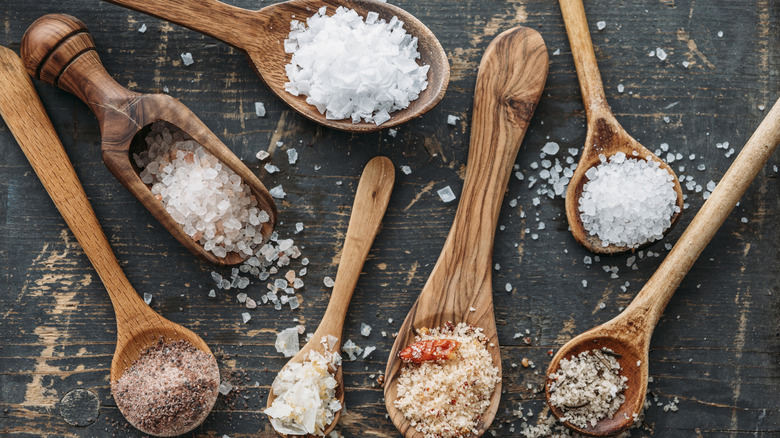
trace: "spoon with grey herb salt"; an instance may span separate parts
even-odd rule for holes
[[[363,266],[386,211],[395,178],[393,164],[388,158],[379,156],[373,159],[366,165],[358,185],[335,281],[328,306],[318,327],[310,340],[282,369],[274,381],[268,396],[265,413],[270,417],[271,424],[280,435],[303,435],[324,436],[334,429],[340,417],[344,402],[343,376],[339,352],[345,316]]]
[[[110,377],[113,395],[121,412],[130,423],[144,433],[157,436],[171,436],[183,434],[197,427],[208,415],[216,400],[220,377],[216,360],[206,343],[193,332],[160,316],[145,303],[131,285],[121,269],[69,159],[18,56],[9,49],[0,46],[0,99],[0,113],[53,201],[94,267],[109,294],[115,312],[117,325],[117,344],[111,365]]]
[[[780,143],[780,100],[775,104],[734,161],[716,187],[660,266],[626,309],[615,318],[577,336],[565,344],[554,356],[547,370],[546,397],[552,413],[568,427],[580,433],[595,436],[610,436],[627,429],[642,410],[648,383],[649,347],[653,331],[667,304],[684,277]],[[608,368],[626,378],[622,396],[626,399],[610,416],[596,417],[590,403],[568,405],[565,400],[577,400],[577,394],[558,398],[555,391],[567,391],[563,378],[577,378],[571,371],[588,365],[582,363],[592,355],[602,362],[603,368]],[[563,420],[568,414],[580,412],[590,423],[584,427]],[[564,400],[561,404],[553,399]]]

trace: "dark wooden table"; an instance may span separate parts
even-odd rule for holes
[[[337,429],[345,436],[398,436],[385,414],[383,394],[375,379],[383,373],[392,338],[436,261],[457,205],[441,202],[435,191],[449,185],[459,194],[466,164],[472,99],[478,63],[487,44],[501,31],[520,24],[537,29],[546,40],[551,60],[546,89],[516,161],[526,180],[510,179],[495,245],[494,298],[504,367],[504,394],[491,434],[517,437],[521,422],[513,413],[520,404],[536,416],[546,410],[540,390],[549,353],[576,334],[616,315],[645,283],[701,205],[707,182],[719,180],[735,156],[726,157],[729,148],[738,152],[780,93],[780,2],[773,0],[731,0],[587,1],[586,8],[608,99],[621,124],[652,151],[664,144],[684,157],[672,164],[705,188],[685,191],[689,207],[677,228],[638,259],[636,271],[626,267],[628,254],[585,264],[587,253],[573,241],[565,222],[563,200],[540,197],[527,181],[546,141],[557,141],[564,151],[584,144],[584,114],[571,54],[557,3],[550,0],[399,0],[393,2],[415,14],[437,34],[450,58],[453,76],[444,100],[431,113],[400,127],[395,138],[387,132],[353,135],[322,128],[291,111],[262,84],[240,52],[194,32],[101,1],[46,1],[2,0],[0,43],[17,51],[26,26],[44,13],[63,12],[79,17],[91,29],[106,68],[120,84],[139,92],[167,92],[189,106],[270,187],[282,183],[288,195],[279,205],[281,234],[291,234],[296,221],[307,227],[294,237],[311,261],[298,311],[260,306],[245,325],[233,291],[221,291],[210,300],[211,272],[231,273],[197,261],[110,175],[100,158],[98,124],[85,105],[69,94],[36,81],[40,94],[122,266],[138,291],[153,294],[152,308],[201,334],[217,353],[224,375],[237,389],[222,399],[194,436],[274,436],[261,409],[273,377],[286,360],[274,350],[275,333],[300,322],[313,332],[330,297],[322,277],[334,276],[359,174],[370,157],[388,155],[398,168],[395,192],[350,307],[344,337],[377,348],[368,358],[344,363],[347,409]],[[0,123],[0,432],[3,436],[139,436],[119,413],[109,391],[108,373],[116,336],[113,312],[103,286],[4,124]],[[650,353],[651,392],[657,399],[646,412],[646,428],[632,431],[632,436],[780,436],[780,180],[774,155],[682,283],[655,332]],[[80,387],[99,400],[99,414],[82,402],[70,413],[61,398]],[[282,172],[268,175],[254,154],[268,149]],[[296,147],[300,161],[288,166],[284,149]],[[269,114],[261,119],[253,114],[255,101],[264,102]],[[255,280],[248,290],[250,296],[263,294],[265,283]],[[185,68],[179,56],[191,51],[196,63]],[[232,3],[249,8],[270,3],[236,0]],[[358,332],[363,321],[374,328],[367,339]],[[669,55],[664,61],[647,54],[658,47]],[[536,363],[536,369],[518,366],[524,357]],[[679,412],[663,410],[676,397]],[[447,115],[461,117],[456,126],[447,125]],[[618,266],[618,279],[603,267]],[[87,425],[71,427],[63,417]],[[607,27],[597,32],[595,23],[604,20]]]

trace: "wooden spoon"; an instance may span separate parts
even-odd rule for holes
[[[348,307],[362,269],[387,207],[395,178],[393,164],[388,158],[379,156],[372,159],[366,166],[359,182],[334,285],[330,301],[323,317],[311,340],[285,365],[304,362],[311,351],[336,353],[340,351],[343,326]],[[338,385],[336,395],[344,409],[343,369],[339,365],[333,372]],[[339,338],[331,350],[326,350],[321,341],[329,335]],[[334,429],[340,417],[340,410],[324,432],[324,436]],[[276,397],[272,390],[268,392],[267,407],[271,406]]]
[[[594,436],[607,436],[615,434],[630,427],[634,420],[632,414],[639,414],[642,410],[647,388],[650,340],[654,329],[665,307],[682,280],[760,170],[765,164],[780,142],[780,100],[771,110],[734,161],[715,189],[655,273],[637,295],[630,305],[618,316],[607,322],[583,333],[566,343],[553,358],[547,370],[548,376],[558,370],[561,359],[569,358],[582,352],[606,347],[623,357],[618,358],[624,376],[628,378],[625,394],[626,400],[611,419],[603,419],[592,428],[582,429],[568,423],[563,424],[578,432]],[[551,405],[551,410],[559,419],[564,413],[558,408]],[[547,379],[547,398],[549,402],[551,380]]]
[[[177,100],[165,94],[139,94],[126,89],[113,80],[105,70],[97,54],[92,37],[85,25],[74,17],[60,14],[42,16],[32,24],[23,37],[20,50],[27,70],[33,76],[76,95],[90,107],[97,117],[102,133],[102,157],[109,170],[187,249],[200,258],[218,265],[230,265],[240,263],[248,258],[232,252],[225,257],[217,257],[185,233],[141,180],[136,166],[129,154],[146,149],[145,139],[152,123],[161,120],[169,122],[188,134],[244,180],[250,187],[258,203],[258,208],[266,211],[271,218],[262,228],[263,237],[269,237],[277,220],[277,210],[274,202],[264,185],[191,111]]]
[[[568,185],[565,203],[567,218],[574,238],[590,251],[603,254],[615,254],[627,251],[632,248],[610,244],[605,246],[598,236],[589,234],[585,229],[580,217],[578,208],[584,185],[588,180],[585,174],[589,169],[600,164],[599,154],[609,157],[623,151],[629,159],[633,157],[655,161],[674,176],[674,189],[677,195],[677,205],[680,210],[671,217],[671,224],[665,233],[669,231],[678,221],[683,208],[683,196],[682,189],[675,173],[670,166],[630,136],[617,121],[613,115],[606,99],[589,32],[582,0],[559,0],[577,71],[588,123],[586,141],[577,167]],[[629,192],[624,196],[632,196]]]
[[[467,174],[455,218],[441,254],[422,291],[400,328],[387,364],[384,390],[386,406],[394,425],[407,437],[422,437],[394,404],[397,397],[397,379],[403,366],[397,354],[415,340],[415,329],[443,327],[448,321],[456,324],[463,322],[483,329],[490,342],[488,349],[501,376],[501,362],[493,308],[491,279],[493,240],[503,198],[517,153],[545,84],[548,67],[548,56],[543,39],[535,30],[517,26],[502,33],[491,42],[482,59],[476,83]],[[501,390],[500,382],[491,396],[490,404],[476,428],[479,436],[489,427],[497,411]]]
[[[44,186],[97,272],[108,292],[116,315],[117,329],[117,346],[111,363],[110,378],[112,382],[117,381],[128,367],[148,348],[154,345],[162,338],[166,343],[183,340],[211,356],[213,367],[218,376],[217,363],[207,344],[193,332],[160,316],[145,303],[131,285],[122,271],[63,147],[18,56],[7,48],[0,46],[0,87],[3,91],[0,95],[0,113]],[[204,418],[213,406],[204,406]],[[216,396],[218,381],[213,389]]]
[[[412,15],[397,6],[372,0],[296,0],[270,5],[260,10],[252,11],[228,5],[216,0],[191,0],[187,1],[171,0],[106,0],[112,3],[160,18],[202,33],[224,42],[245,53],[255,71],[274,93],[299,113],[307,118],[324,126],[351,132],[370,132],[398,125],[423,114],[431,109],[442,99],[449,81],[449,65],[446,54],[434,34],[421,22]],[[295,96],[285,91],[284,84],[288,82],[285,67],[291,57],[284,52],[283,41],[288,37],[291,20],[304,21],[324,6],[328,6],[328,14],[332,15],[339,6],[355,10],[364,18],[369,11],[378,12],[379,18],[389,21],[394,15],[404,22],[404,29],[413,36],[418,38],[419,61],[420,65],[430,65],[428,76],[428,87],[406,109],[391,113],[392,118],[380,126],[363,122],[353,124],[351,119],[329,120],[313,106],[306,103],[306,96]]]

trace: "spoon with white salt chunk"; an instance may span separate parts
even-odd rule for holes
[[[547,370],[546,396],[552,413],[560,419],[564,412],[550,401],[551,375],[559,370],[562,359],[569,359],[586,351],[600,350],[607,348],[620,365],[622,375],[627,377],[627,386],[624,392],[625,400],[611,418],[603,418],[592,427],[584,428],[565,422],[566,426],[578,432],[594,436],[611,436],[630,427],[634,421],[634,416],[642,411],[648,382],[649,348],[652,333],[666,306],[682,280],[776,148],[780,142],[780,102],[778,100],[729,168],[710,196],[654,274],[631,303],[620,315],[605,323],[581,334],[566,343],[553,358]]]
[[[266,413],[271,415],[271,423],[280,435],[303,435],[308,434],[320,436],[328,434],[337,424],[344,401],[343,375],[338,354],[341,344],[341,339],[345,316],[364,263],[377,233],[388,204],[395,177],[392,161],[385,157],[376,157],[367,164],[359,181],[335,281],[328,306],[318,327],[311,339],[285,366],[280,374],[290,371],[291,366],[296,367],[310,359],[310,355],[322,355],[323,359],[319,363],[319,376],[327,381],[329,376],[335,377],[335,393],[332,397],[338,401],[332,420],[317,427],[315,420],[302,425],[289,418],[310,418],[309,414],[320,408],[320,403],[311,403],[312,393],[302,385],[294,386],[276,379],[268,396]],[[319,400],[326,404],[323,411],[328,411],[331,400]],[[282,394],[277,394],[276,389],[289,389],[289,385],[294,387]],[[329,364],[327,373],[321,373],[322,364]],[[304,370],[298,375],[307,374],[310,378],[313,369],[309,372]]]
[[[649,244],[659,235],[643,231],[646,227],[653,228],[654,221],[668,225],[661,233],[665,234],[678,222],[683,206],[683,194],[678,178],[670,167],[627,133],[614,117],[606,99],[591,40],[582,0],[559,0],[578,76],[587,118],[587,135],[579,163],[568,185],[565,202],[567,218],[574,238],[590,251],[603,254],[616,254]],[[593,227],[591,232],[587,230],[580,213],[580,200],[583,196],[584,187],[588,180],[587,172],[602,163],[602,156],[609,159],[621,152],[630,160],[654,162],[673,177],[673,189],[676,196],[676,209],[670,205],[669,215],[657,219],[647,214],[648,205],[636,205],[634,209],[640,212],[634,215],[629,214],[631,207],[625,209],[621,215],[634,221],[651,222],[641,224],[629,223],[625,226],[636,231],[616,240],[619,244],[606,238],[603,242],[597,233],[600,227]],[[614,197],[623,200],[632,200],[630,204],[638,204],[637,200],[631,198],[637,195],[624,187],[615,187]],[[610,211],[605,229],[614,228]],[[645,242],[634,246],[627,241],[631,238]],[[638,189],[651,189],[639,183]]]
[[[449,63],[443,48],[433,33],[419,20],[401,8],[384,2],[369,0],[294,0],[270,5],[255,11],[243,9],[214,0],[192,0],[188,1],[172,0],[106,0],[112,3],[157,17],[205,34],[230,45],[245,53],[255,71],[275,94],[303,116],[324,126],[351,132],[370,132],[398,125],[423,114],[434,107],[444,95],[449,79]],[[418,39],[419,65],[429,65],[427,88],[405,108],[389,114],[391,118],[380,125],[363,121],[355,123],[349,118],[333,119],[322,113],[314,106],[308,103],[305,95],[293,95],[285,90],[285,83],[289,81],[285,68],[291,58],[285,51],[284,41],[288,38],[292,21],[305,21],[323,7],[327,7],[327,14],[332,15],[339,6],[354,10],[364,19],[372,12],[378,14],[378,19],[389,22],[395,17],[404,23],[403,27],[409,35]],[[374,75],[376,71],[363,70],[363,74]]]

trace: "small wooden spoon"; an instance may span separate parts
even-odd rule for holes
[[[617,121],[613,115],[606,99],[589,32],[582,0],[559,0],[574,59],[587,119],[587,135],[579,163],[568,185],[565,203],[567,218],[574,238],[590,251],[603,254],[615,254],[627,251],[632,248],[610,244],[605,246],[599,238],[585,230],[578,208],[584,185],[587,181],[586,172],[600,163],[599,155],[610,157],[619,152],[624,152],[629,159],[633,157],[656,161],[674,176],[674,189],[677,194],[677,205],[680,210],[671,217],[671,224],[665,233],[669,231],[678,221],[683,208],[683,195],[681,186],[675,173],[670,166],[630,136]],[[624,196],[632,196],[629,192]]]
[[[582,429],[568,423],[563,424],[580,433],[595,436],[607,436],[615,434],[631,426],[634,420],[632,414],[639,414],[642,410],[647,388],[650,340],[654,329],[665,307],[682,280],[755,177],[765,164],[780,142],[780,100],[771,110],[734,161],[715,189],[655,273],[623,312],[608,322],[582,333],[565,344],[552,359],[547,371],[548,376],[558,370],[561,360],[592,349],[609,348],[622,357],[618,359],[624,376],[628,378],[625,394],[626,400],[611,419],[603,419],[592,428]],[[558,408],[551,405],[551,410],[559,419],[564,413]],[[547,398],[549,402],[551,380],[547,379]]]
[[[184,340],[211,356],[214,369],[218,372],[217,363],[207,344],[193,332],[160,316],[141,299],[122,271],[63,147],[18,56],[7,48],[0,46],[0,87],[3,91],[0,95],[0,113],[44,186],[97,272],[108,292],[116,315],[117,327],[117,346],[111,363],[110,378],[112,382],[117,381],[128,367],[148,348],[154,345],[162,338],[166,343]],[[207,414],[213,406],[204,406]]]
[[[372,0],[295,0],[269,5],[256,12],[228,5],[216,0],[191,0],[187,1],[171,0],[106,0],[106,1],[163,19],[202,33],[224,42],[245,53],[255,71],[274,93],[299,113],[307,118],[324,126],[351,132],[370,132],[395,126],[417,117],[432,109],[443,97],[449,81],[449,64],[446,54],[435,35],[415,17],[397,6]],[[284,85],[288,80],[284,69],[291,56],[284,52],[283,41],[289,36],[291,20],[304,21],[326,5],[329,14],[333,14],[338,6],[356,10],[364,18],[369,11],[378,12],[379,18],[389,21],[394,15],[404,22],[404,29],[413,36],[418,38],[419,61],[420,65],[430,65],[428,76],[428,87],[406,109],[391,113],[392,118],[380,126],[373,123],[352,123],[351,119],[329,120],[313,106],[306,103],[306,96],[295,96],[285,91]]]
[[[517,26],[500,34],[491,42],[482,58],[476,83],[467,174],[455,218],[441,254],[422,291],[400,328],[387,364],[384,390],[386,407],[394,424],[405,437],[422,437],[394,404],[397,397],[397,379],[403,365],[397,354],[415,340],[415,329],[442,327],[448,322],[458,323],[463,322],[483,329],[490,342],[488,349],[501,377],[501,364],[492,298],[492,261],[493,240],[503,198],[517,153],[545,84],[548,66],[548,57],[544,40],[535,30]],[[497,411],[501,390],[500,382],[491,396],[490,404],[476,428],[479,436],[489,427]]]
[[[320,341],[329,335],[339,338],[329,353],[340,352],[341,341],[343,326],[348,307],[362,269],[387,208],[395,178],[393,164],[388,158],[380,156],[372,159],[366,166],[359,182],[334,285],[330,301],[323,317],[311,340],[293,357],[289,360],[285,367],[292,363],[302,363],[312,350],[323,354],[327,350]],[[336,395],[344,409],[343,367],[339,366],[333,372],[338,385]],[[339,421],[341,410],[324,432],[324,436],[331,432]],[[271,406],[276,397],[272,390],[268,392],[267,407]]]
[[[97,117],[102,133],[102,156],[106,165],[118,180],[191,252],[202,259],[218,265],[231,265],[240,263],[248,258],[232,252],[225,257],[217,257],[185,233],[141,180],[136,166],[129,154],[146,149],[145,139],[152,123],[161,120],[169,122],[188,134],[244,180],[250,187],[258,203],[258,208],[266,211],[271,218],[262,228],[263,237],[269,237],[277,221],[277,210],[274,202],[264,185],[191,111],[177,100],[165,94],[140,94],[127,90],[112,79],[101,64],[91,35],[85,25],[74,17],[60,14],[42,16],[32,24],[23,37],[20,50],[27,70],[33,76],[76,95],[90,107]]]

